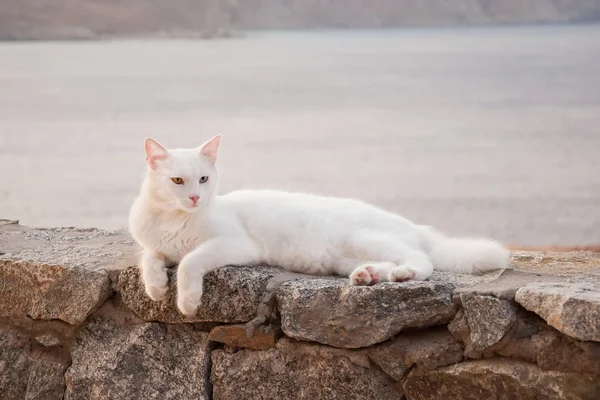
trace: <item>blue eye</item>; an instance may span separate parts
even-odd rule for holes
[[[202,176],[199,181],[200,183],[204,183],[208,181],[208,176]]]

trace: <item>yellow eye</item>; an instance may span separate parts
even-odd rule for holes
[[[178,177],[174,177],[173,179],[172,177],[172,180],[175,184],[180,185],[182,185],[184,182],[182,178]]]

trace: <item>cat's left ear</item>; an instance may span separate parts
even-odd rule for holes
[[[145,138],[145,145],[146,161],[148,165],[152,170],[156,169],[157,161],[161,160],[166,159],[169,155],[168,151],[155,140],[151,138]]]
[[[205,143],[200,147],[200,154],[208,159],[214,165],[216,162],[217,154],[219,146],[221,139],[221,135],[217,135]]]

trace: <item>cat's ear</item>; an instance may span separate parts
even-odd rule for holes
[[[217,135],[202,145],[199,149],[202,156],[204,156],[214,165],[216,161],[217,155],[218,150],[221,139],[221,135]]]
[[[146,161],[149,167],[154,170],[157,166],[156,162],[160,160],[166,159],[169,155],[168,151],[162,146],[158,142],[151,138],[145,138],[145,145]]]

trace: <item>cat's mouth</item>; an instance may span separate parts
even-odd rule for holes
[[[182,207],[183,208],[188,211],[193,212],[198,210],[203,205],[199,202],[198,202],[190,204],[190,203],[183,204]]]

